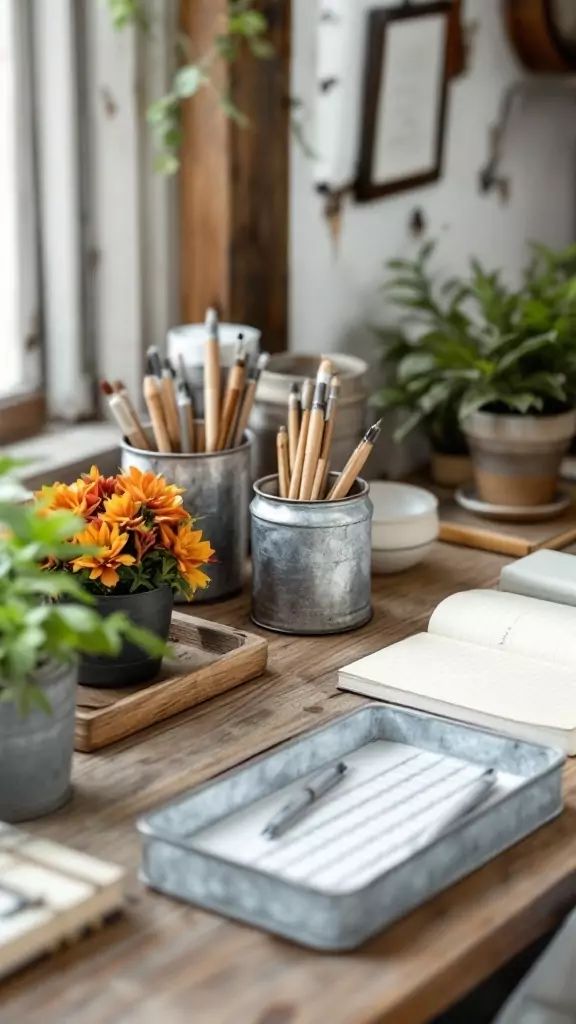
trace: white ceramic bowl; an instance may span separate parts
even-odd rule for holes
[[[438,500],[434,494],[421,488],[401,483],[376,481],[370,483],[370,495],[374,508],[372,531],[373,570],[377,572],[399,572],[416,564],[427,555],[439,532]]]
[[[411,548],[392,550],[382,550],[372,549],[372,572],[378,574],[390,574],[402,572],[416,565],[426,557],[434,545],[434,540],[426,544]]]

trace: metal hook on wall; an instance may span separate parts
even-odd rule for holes
[[[557,99],[567,99],[572,102],[576,101],[576,82],[538,77],[538,79],[522,79],[512,83],[503,94],[497,119],[489,129],[489,151],[488,162],[479,170],[479,186],[481,193],[498,192],[502,200],[506,201],[509,195],[510,187],[510,180],[500,173],[507,130],[516,107],[535,97],[539,99],[547,96]]]

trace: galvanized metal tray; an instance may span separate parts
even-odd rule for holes
[[[272,932],[313,948],[324,950],[351,950],[404,914],[474,870],[561,812],[562,808],[561,777],[562,753],[434,716],[380,705],[369,705],[302,736],[217,779],[199,787],[141,819],[137,825],[143,840],[141,879],[159,891]],[[516,787],[470,814],[451,830],[357,890],[339,894],[285,880],[250,865],[241,865],[202,849],[197,837],[206,828],[318,769],[377,740],[407,744],[521,777]]]

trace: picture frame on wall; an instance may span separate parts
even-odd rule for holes
[[[358,172],[355,188],[357,201],[366,202],[436,181],[441,177],[444,147],[448,77],[449,27],[452,5],[451,0],[371,9],[367,17],[367,41]]]

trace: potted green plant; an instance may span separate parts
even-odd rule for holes
[[[422,429],[431,446],[431,477],[441,485],[456,486],[471,478],[471,464],[467,442],[459,421],[459,404],[467,384],[446,373],[445,369],[456,347],[467,344],[468,319],[459,308],[463,284],[455,279],[438,289],[428,269],[434,246],[428,243],[415,260],[390,260],[387,265],[393,275],[385,287],[389,303],[403,309],[400,328],[376,330],[383,350],[382,362],[391,378],[389,384],[374,396],[373,402],[383,410],[398,410],[404,414],[393,436],[399,444],[416,428]]]
[[[116,654],[126,639],[158,657],[165,647],[153,636],[134,627],[123,613],[104,620],[92,606],[94,600],[72,575],[57,570],[47,573],[41,566],[48,560],[66,560],[72,550],[68,538],[83,526],[83,521],[67,509],[49,513],[45,508],[19,502],[14,488],[3,487],[0,493],[0,820],[14,822],[49,814],[65,802],[69,794],[75,718],[78,657],[84,653]],[[13,465],[8,459],[0,459],[0,483],[5,482]],[[74,544],[75,554],[83,549]]]
[[[122,611],[137,626],[149,630],[165,642],[168,637],[175,590],[191,600],[196,588],[208,586],[210,579],[202,569],[214,554],[209,542],[203,538],[183,504],[183,489],[167,483],[163,476],[131,467],[126,473],[106,478],[96,466],[72,485],[58,483],[39,492],[38,498],[50,510],[71,510],[82,517],[81,526],[68,538],[73,542],[63,557],[52,559],[50,569],[74,577],[85,591],[93,595],[98,612],[106,618]],[[98,687],[124,687],[149,682],[158,675],[162,657],[144,652],[128,640],[111,657],[86,654],[80,664],[80,683]],[[90,551],[77,550],[76,544]]]
[[[428,246],[418,259],[418,292],[406,267],[395,280],[396,298],[427,329],[417,341],[410,361],[398,364],[397,371],[419,404],[407,426],[414,426],[446,401],[455,408],[472,456],[475,481],[480,499],[491,504],[541,505],[554,498],[560,462],[576,429],[574,402],[576,395],[576,280],[569,271],[569,251],[557,255],[541,246],[535,247],[520,289],[514,290],[504,285],[498,272],[487,273],[477,261],[473,261],[468,279],[447,281],[441,290],[448,304],[441,308],[435,303],[427,263],[432,251]]]

